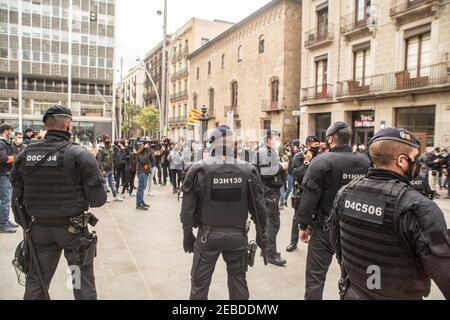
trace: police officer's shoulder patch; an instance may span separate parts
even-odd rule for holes
[[[380,225],[383,225],[386,205],[386,203],[383,198],[369,197],[366,195],[359,193],[354,193],[350,194],[347,194],[344,200],[342,214],[349,217],[373,223]]]

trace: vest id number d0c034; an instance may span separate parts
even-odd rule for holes
[[[382,225],[383,224],[386,204],[383,200],[377,199],[371,199],[366,196],[349,195],[344,199],[343,206],[343,215],[357,219]]]
[[[31,153],[27,154],[26,161],[26,166],[34,166],[38,164],[46,155],[46,153],[42,153],[38,152],[36,153]],[[50,156],[43,165],[44,166],[57,166],[58,155],[56,154],[51,156]]]

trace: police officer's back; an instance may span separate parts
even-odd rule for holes
[[[92,207],[101,207],[106,201],[106,196],[97,162],[90,152],[82,147],[74,144],[70,140],[71,110],[62,106],[53,106],[48,109],[44,116],[43,121],[48,132],[43,140],[30,144],[17,158],[11,173],[11,179],[13,186],[13,198],[18,199],[25,210],[27,220],[31,220],[31,234],[34,240],[38,262],[33,261],[26,282],[25,299],[44,299],[44,293],[34,264],[39,263],[42,269],[44,278],[48,288],[63,249],[69,266],[75,266],[80,269],[81,274],[74,272],[81,277],[82,288],[74,288],[75,299],[96,299],[96,293],[93,266],[93,259],[95,255],[96,238],[88,232],[86,224],[90,221],[90,216],[84,214]],[[17,221],[20,221],[17,206],[13,210]]]
[[[420,142],[413,134],[403,129],[389,128],[378,132],[371,142],[370,154],[375,167],[369,170],[368,177],[355,180],[340,190],[335,201],[335,207],[331,225],[331,236],[344,276],[341,282],[341,294],[347,299],[421,299],[430,292],[430,278],[436,283],[446,298],[450,300],[450,239],[443,213],[435,203],[418,192],[410,185],[410,181],[419,175],[421,165],[418,161]]]
[[[362,154],[353,154],[351,144],[352,131],[348,125],[343,122],[338,122],[331,125],[327,132],[327,142],[331,149],[328,153],[321,154],[312,161],[303,180],[303,192],[300,204],[297,210],[300,227],[300,241],[309,243],[306,266],[306,283],[305,300],[317,300],[321,299],[328,269],[332,261],[333,252],[329,238],[329,233],[324,226],[329,216],[336,194],[341,187],[348,183],[354,178],[360,176],[365,176],[370,165],[368,158]]]
[[[247,263],[247,241],[246,226],[249,210],[254,222],[256,217],[248,189],[250,180],[255,193],[258,216],[264,233],[266,214],[263,198],[262,185],[257,171],[251,164],[235,159],[232,147],[232,134],[230,128],[222,125],[213,132],[211,142],[214,155],[209,159],[200,161],[191,165],[183,185],[183,199],[181,213],[181,218],[184,234],[184,250],[190,253],[194,252],[194,258],[191,275],[192,288],[190,298],[194,300],[204,300],[208,298],[209,287],[217,259],[221,253],[227,265],[230,300],[245,300],[250,298],[246,281]],[[264,247],[266,241],[260,236],[256,238],[259,246]],[[192,228],[199,228],[197,240],[193,234]]]

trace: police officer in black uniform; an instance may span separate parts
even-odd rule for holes
[[[292,223],[291,234],[291,243],[287,246],[286,251],[291,252],[296,251],[299,239],[299,226],[297,210],[300,204],[300,200],[302,196],[303,190],[302,188],[303,180],[306,174],[310,164],[312,160],[319,155],[320,149],[320,139],[314,136],[309,136],[306,140],[306,149],[305,153],[301,152],[295,155],[293,161],[293,173],[294,179],[293,198],[292,196],[293,202],[294,214]]]
[[[94,257],[96,253],[96,237],[88,231],[87,224],[95,224],[95,217],[86,213],[90,207],[101,207],[106,201],[106,193],[102,183],[102,177],[96,160],[88,150],[71,142],[71,127],[72,115],[70,109],[59,105],[49,107],[43,118],[45,128],[48,132],[43,140],[30,144],[17,158],[11,173],[11,180],[13,187],[13,199],[18,199],[31,223],[31,232],[38,261],[31,261],[31,267],[27,276],[24,300],[44,300],[45,295],[40,283],[35,264],[39,263],[48,288],[55,273],[62,251],[73,273],[75,282],[74,295],[76,300],[91,300],[97,298],[94,273]],[[13,206],[13,210],[17,221],[20,221],[17,207]]]
[[[305,300],[321,300],[323,296],[323,291],[328,269],[332,261],[333,253],[329,236],[329,230],[324,226],[329,216],[336,194],[340,188],[350,182],[353,178],[366,175],[370,164],[368,158],[362,154],[353,154],[351,144],[352,131],[346,123],[338,122],[331,125],[326,134],[327,138],[327,143],[330,148],[330,152],[319,155],[311,163],[303,180],[303,194],[297,211],[300,228],[300,240],[305,243],[309,243],[306,264],[306,283]]]
[[[263,186],[257,171],[251,164],[234,158],[232,131],[226,126],[221,126],[214,130],[211,136],[212,157],[192,164],[188,172],[183,185],[183,197],[181,213],[181,218],[184,234],[184,250],[190,253],[194,252],[194,256],[191,277],[191,300],[207,300],[209,288],[217,260],[221,253],[227,265],[229,296],[230,300],[249,300],[249,293],[246,280],[247,264],[247,248],[248,242],[246,228],[249,210],[251,214],[251,219],[254,221],[257,213],[262,226],[262,235],[257,235],[257,244],[264,249],[268,242],[264,237],[266,214],[263,196]],[[256,213],[252,205],[249,190],[249,180],[254,191],[256,199]],[[193,233],[193,228],[199,228],[197,240]]]
[[[430,186],[427,178],[422,175],[419,175],[419,176],[415,178],[410,182],[412,187],[415,189],[423,195],[431,200],[435,199],[434,198],[435,192],[433,192]]]
[[[253,163],[260,174],[263,183],[265,187],[265,194],[264,194],[267,210],[267,237],[268,241],[267,256],[268,263],[278,266],[284,266],[286,261],[277,250],[276,238],[280,229],[280,219],[279,200],[281,195],[280,191],[286,182],[287,176],[288,162],[280,163],[278,153],[281,145],[280,134],[277,130],[268,130],[265,135],[264,140],[267,144],[259,149],[253,159]]]
[[[331,239],[343,272],[341,283],[341,293],[344,299],[389,299],[416,300],[427,296],[430,291],[430,278],[434,281],[446,298],[450,300],[450,232],[447,227],[443,213],[436,204],[412,188],[409,182],[419,175],[421,165],[418,160],[420,143],[414,134],[403,129],[387,128],[377,133],[370,143],[370,154],[375,167],[369,169],[368,178],[358,178],[340,190],[336,198],[331,223]]]

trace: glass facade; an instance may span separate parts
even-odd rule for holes
[[[396,109],[396,127],[403,128],[408,130],[416,134],[421,141],[422,145],[421,144],[422,150],[427,147],[434,147],[435,143],[435,134],[436,112],[436,106],[429,106],[426,107],[400,108]]]
[[[17,99],[19,86],[18,82],[19,58],[22,58],[24,99],[23,114],[39,116],[47,105],[54,103],[71,104],[75,117],[103,118],[99,122],[111,118],[112,125],[112,113],[115,43],[115,0],[0,0],[0,113],[18,114]],[[22,54],[19,53],[20,29],[22,37]],[[106,131],[111,132],[112,126]]]

